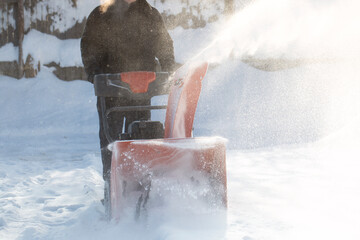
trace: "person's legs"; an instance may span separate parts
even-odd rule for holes
[[[110,108],[117,106],[120,99],[114,98],[104,98],[98,97],[97,102],[97,107],[99,118],[99,134],[101,154],[102,161],[103,167],[104,191],[104,198],[103,202],[105,209],[105,213],[108,219],[111,215],[110,210],[110,178],[111,162],[112,154],[108,147],[110,142],[106,135],[110,136],[114,140],[118,140],[122,129],[124,114],[120,112],[116,112],[112,113],[106,118],[105,111]],[[104,126],[107,125],[107,127]],[[108,133],[105,132],[108,131]]]
[[[102,160],[103,166],[103,177],[106,182],[110,179],[111,157],[111,151],[107,148],[110,143],[106,136],[106,131],[108,131],[108,135],[114,140],[118,140],[120,135],[122,131],[123,121],[125,115],[121,112],[114,112],[109,115],[107,119],[104,113],[107,109],[118,106],[120,101],[121,103],[121,99],[115,98],[105,98],[102,104],[100,97],[98,97],[97,106],[99,117],[99,133],[101,153]],[[107,129],[105,129],[105,124],[107,124]]]
[[[126,132],[130,123],[137,120],[150,120],[150,111],[134,112],[112,112],[105,120],[105,111],[110,108],[114,107],[125,106],[129,106],[150,105],[150,100],[132,101],[127,99],[119,98],[105,98],[102,100],[98,96],[97,104],[97,108],[99,116],[99,135],[100,141],[101,155],[103,167],[103,178],[105,182],[104,187],[104,200],[105,212],[108,217],[110,217],[110,195],[109,197],[110,189],[110,180],[111,162],[112,154],[108,147],[110,143],[106,136],[107,135],[106,131],[108,131],[108,135],[115,141],[120,139],[120,134],[122,133],[124,120],[125,120],[125,130]],[[107,130],[105,126],[107,122]]]

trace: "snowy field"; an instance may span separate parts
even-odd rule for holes
[[[83,81],[63,82],[55,78],[51,68],[43,67],[35,79],[16,79],[0,76],[0,239],[42,240],[49,239],[152,239],[156,240],[205,239],[249,240],[290,239],[343,239],[360,240],[360,99],[359,33],[353,21],[354,6],[345,1],[334,1],[325,7],[323,3],[309,4],[282,4],[272,13],[263,14],[269,9],[268,1],[257,1],[229,22],[222,21],[198,30],[176,29],[170,32],[174,40],[177,62],[184,62],[195,56],[209,60],[212,66],[205,78],[194,125],[196,136],[222,136],[228,139],[227,164],[229,205],[227,210],[211,209],[205,204],[186,199],[172,199],[159,209],[150,209],[148,218],[137,222],[132,218],[121,219],[118,223],[105,221],[102,203],[103,191],[102,169],[98,139],[98,121],[95,96],[91,84]],[[23,42],[33,46],[32,55],[39,59],[61,61],[62,66],[76,65],[80,62],[79,40],[61,41],[33,31]],[[322,60],[279,71],[269,72],[253,68],[239,60],[246,56],[261,58],[307,59],[312,58]],[[0,48],[0,59],[10,59],[17,55],[11,45]],[[155,114],[153,118],[161,118],[162,114]],[[40,39],[43,47],[37,45]]]

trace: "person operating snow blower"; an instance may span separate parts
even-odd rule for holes
[[[112,74],[125,72],[142,71],[150,71],[155,72],[159,63],[163,72],[172,72],[174,67],[174,55],[173,42],[166,28],[160,13],[145,0],[111,0],[94,9],[88,17],[83,35],[81,39],[81,51],[82,59],[89,81],[93,83],[95,74]],[[124,125],[127,129],[129,123],[135,120],[146,120],[150,119],[150,111],[142,111],[140,112],[114,112],[107,118],[110,133],[113,139],[118,140]],[[99,132],[101,152],[103,167],[103,176],[105,183],[110,181],[111,153],[107,148],[110,143],[105,135],[105,131],[103,123],[105,117],[101,112],[101,105],[98,96],[97,103],[97,107],[99,115],[100,130]],[[150,105],[150,100],[132,100],[125,97],[107,97],[104,104],[106,108],[111,108],[121,106]]]

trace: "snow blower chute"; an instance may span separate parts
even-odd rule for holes
[[[160,72],[132,72],[117,74],[101,74],[96,76],[94,81],[95,93],[104,103],[104,97],[126,97],[132,99],[150,99],[154,96],[169,94],[167,106],[128,106],[105,109],[105,104],[102,104],[102,112],[106,118],[114,111],[146,111],[166,108],[165,128],[161,122],[146,120],[135,121],[129,124],[128,128],[121,135],[119,140],[114,141],[107,132],[106,136],[111,143],[112,156],[110,184],[108,191],[109,195],[108,213],[111,218],[119,219],[127,207],[136,206],[136,217],[139,217],[146,207],[147,201],[156,195],[154,188],[167,188],[166,184],[176,183],[186,185],[202,185],[202,192],[194,195],[205,202],[227,207],[226,162],[226,151],[224,138],[216,137],[192,137],[193,123],[196,109],[201,89],[201,84],[208,67],[207,63],[194,65],[188,64],[181,67],[169,78],[168,73]],[[109,129],[105,120],[104,126],[105,130]],[[208,187],[204,191],[204,186]]]

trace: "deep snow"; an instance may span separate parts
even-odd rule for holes
[[[198,30],[175,29],[170,33],[174,37],[177,61],[184,62],[201,52],[200,57],[206,56],[213,64],[205,79],[195,121],[195,136],[219,135],[229,139],[227,157],[229,208],[225,211],[210,208],[199,202],[175,198],[168,194],[168,201],[163,207],[150,210],[147,220],[135,222],[133,218],[122,219],[119,223],[105,221],[100,199],[104,196],[99,148],[97,115],[92,85],[83,81],[63,82],[56,79],[49,68],[43,67],[37,78],[16,80],[0,75],[0,239],[230,239],[252,240],[263,239],[359,239],[360,191],[360,130],[359,71],[358,48],[355,43],[359,36],[357,28],[343,29],[343,35],[330,41],[311,55],[313,49],[327,36],[329,27],[324,20],[341,15],[333,10],[337,6],[349,11],[346,17],[335,26],[347,23],[354,8],[346,8],[347,1],[333,1],[328,5],[307,1],[303,10],[294,18],[287,17],[288,22],[295,21],[298,28],[279,27],[277,15],[284,17],[294,12],[298,4],[284,4],[280,10],[257,17],[256,13],[263,12],[270,6],[264,0],[253,6],[236,17],[239,24],[219,22]],[[46,62],[53,58],[66,67],[79,62],[79,41],[61,41],[33,31],[25,39],[28,45],[46,39],[43,47],[35,48],[34,56]],[[332,61],[321,61],[275,72],[261,71],[241,62],[242,50],[255,57],[309,57],[325,59],[331,57]],[[327,30],[305,40],[297,34],[304,28],[313,33],[323,24]],[[14,49],[7,45],[0,49],[0,59],[13,57]],[[291,30],[294,37],[283,39],[285,33]],[[320,22],[315,20],[316,11],[323,14]],[[335,51],[328,51],[334,44],[339,48]],[[312,32],[310,19],[316,23]],[[266,29],[266,34],[261,36],[261,28]],[[224,31],[234,34],[227,35],[218,33]],[[155,114],[154,118],[161,118],[162,114]],[[246,27],[245,20],[254,28]],[[224,37],[214,41],[216,36]],[[311,8],[310,14],[304,13]],[[52,49],[52,54],[45,54]]]

